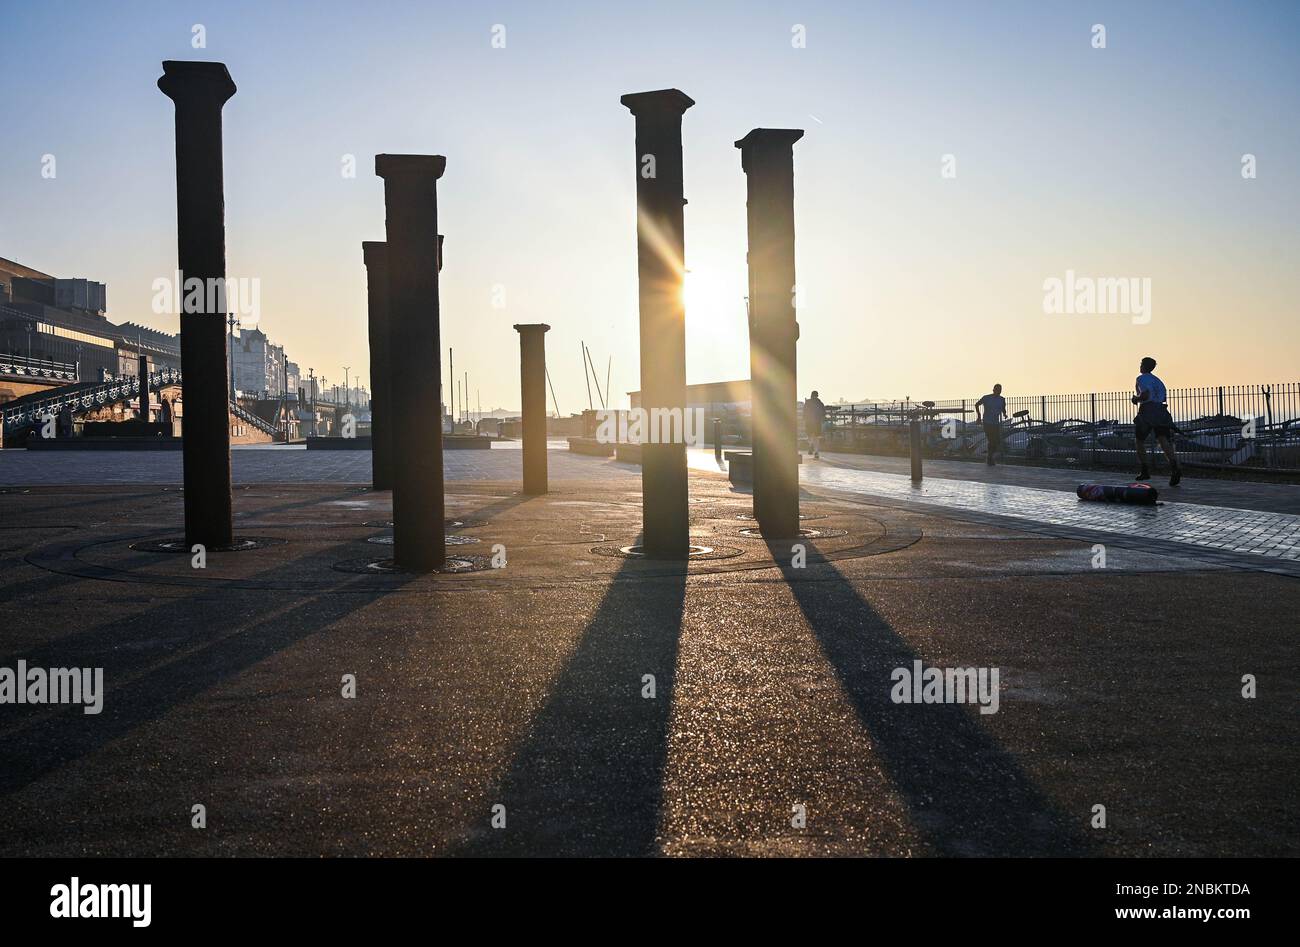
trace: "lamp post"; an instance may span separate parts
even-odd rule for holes
[[[229,347],[230,369],[230,398],[233,403],[236,399],[235,364],[233,354],[233,333],[235,328],[241,326],[239,319],[233,313],[228,316],[227,322],[229,326]]]
[[[344,396],[344,402],[345,414],[349,412],[350,406],[349,374],[350,368],[349,366],[344,366],[345,375]]]

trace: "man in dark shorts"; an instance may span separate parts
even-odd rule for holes
[[[804,402],[804,409],[805,431],[809,444],[810,452],[814,458],[820,458],[820,444],[824,428],[826,412],[824,403],[820,400],[818,391],[813,391],[810,398]]]
[[[994,452],[1002,452],[1002,419],[1007,416],[1006,402],[1001,393],[1003,387],[999,384],[994,384],[992,394],[987,394],[976,402],[976,422],[982,424],[986,436],[988,447],[987,464],[991,466],[995,465]]]
[[[1136,479],[1142,482],[1150,478],[1145,442],[1149,435],[1154,432],[1158,443],[1168,459],[1171,467],[1170,487],[1177,486],[1181,479],[1181,471],[1171,439],[1173,420],[1167,406],[1167,391],[1165,385],[1153,372],[1157,363],[1155,359],[1149,356],[1142,359],[1135,387],[1136,394],[1131,398],[1132,403],[1138,406],[1138,413],[1134,420],[1136,448],[1140,469]]]

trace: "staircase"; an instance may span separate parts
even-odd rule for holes
[[[273,438],[283,434],[275,426],[239,406],[236,402],[230,402],[230,411],[233,416],[265,433],[270,434]]]
[[[18,437],[24,430],[38,426],[47,415],[57,417],[66,407],[75,415],[99,407],[138,400],[140,392],[139,377],[126,376],[107,382],[88,382],[64,386],[19,398],[0,407],[3,418],[3,435],[6,439]],[[272,436],[278,433],[275,427],[231,401],[230,414],[244,423]],[[181,370],[166,368],[149,374],[150,391],[156,391],[163,386],[183,384]]]

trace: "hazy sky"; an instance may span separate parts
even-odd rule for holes
[[[345,364],[369,381],[361,240],[384,239],[383,183],[372,172],[375,152],[446,154],[439,194],[446,258],[441,284],[442,336],[486,408],[519,405],[516,322],[549,322],[548,362],[564,413],[587,406],[578,340],[590,345],[602,377],[611,354],[617,404],[638,384],[633,119],[618,101],[622,93],[677,86],[699,103],[684,116],[689,381],[747,377],[745,183],[734,141],[755,126],[806,128],[795,150],[801,394],[818,387],[824,398],[977,396],[999,380],[1010,394],[1128,388],[1140,355],[1155,354],[1169,386],[1294,380],[1299,363],[1300,3],[973,3],[757,2],[260,3],[7,3],[0,73],[7,104],[0,162],[0,254],[52,273],[106,281],[111,318],[176,331],[176,317],[151,313],[152,283],[176,264],[173,106],[155,87],[163,59],[223,60],[240,89],[224,110],[228,275],[261,279],[262,327],[302,365],[341,383]],[[1151,316],[1045,314],[1043,281],[1070,271],[1089,277],[1150,279]],[[206,49],[191,48],[193,24],[206,27]],[[1255,155],[1257,178],[1242,178],[1242,155]],[[43,155],[55,155],[57,177],[41,177]],[[505,25],[506,48],[491,48],[494,24]],[[1106,48],[1094,48],[1093,24],[1105,25]],[[356,178],[342,176],[344,155],[356,156]],[[806,48],[792,45],[795,24],[806,28]],[[943,177],[944,155],[953,155],[956,177]]]

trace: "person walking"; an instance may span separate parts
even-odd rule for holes
[[[1140,469],[1136,479],[1142,481],[1150,479],[1150,474],[1145,443],[1149,435],[1154,432],[1158,443],[1169,461],[1171,469],[1170,486],[1177,486],[1181,479],[1181,469],[1171,439],[1173,420],[1167,406],[1167,389],[1161,379],[1154,375],[1153,371],[1157,364],[1154,358],[1147,356],[1140,361],[1140,374],[1136,377],[1135,394],[1131,399],[1132,403],[1138,406],[1138,413],[1134,420],[1136,448]]]
[[[820,400],[818,391],[814,390],[811,395],[804,403],[804,417],[805,431],[808,439],[810,451],[814,458],[820,458],[820,443],[825,422],[826,410],[824,403]]]
[[[1002,396],[1002,384],[995,384],[991,392],[978,400],[975,405],[977,423],[982,425],[986,436],[988,450],[987,457],[987,465],[995,466],[995,453],[1002,453],[1002,419],[1007,417],[1006,401]]]

